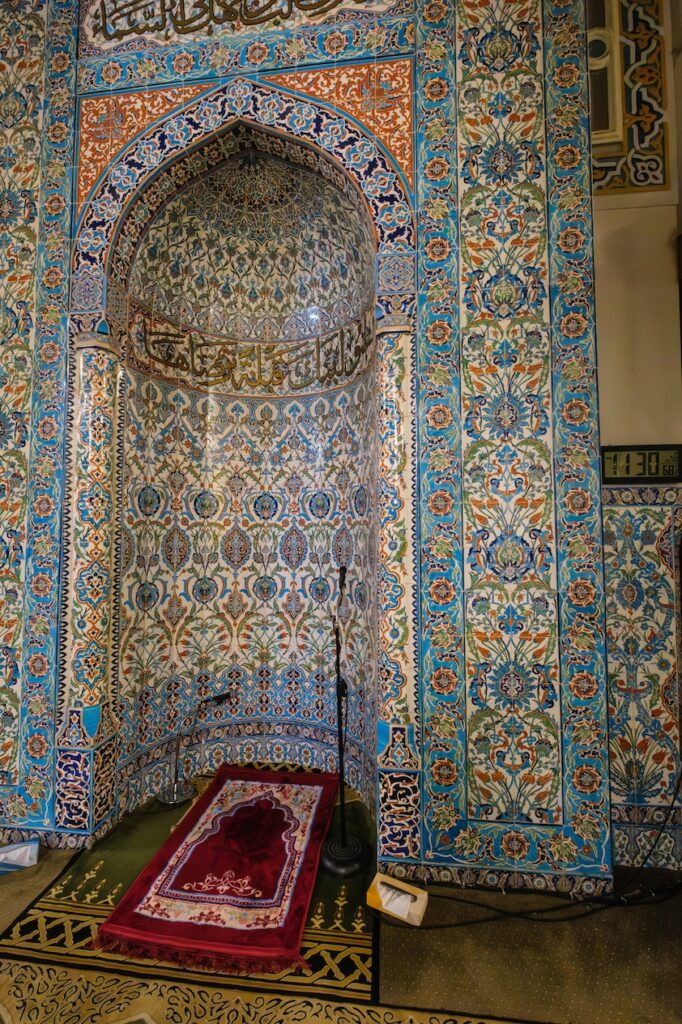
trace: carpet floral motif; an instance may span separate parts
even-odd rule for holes
[[[264,893],[252,885],[250,876],[238,878],[235,871],[228,869],[220,877],[209,872],[203,881],[188,882],[183,885],[183,890],[192,893],[216,893],[220,895],[261,898]]]
[[[275,785],[250,781],[230,783],[215,797],[170,859],[166,868],[155,880],[136,909],[141,915],[165,921],[200,924],[204,922],[245,931],[256,929],[275,929],[283,924],[289,913],[292,893],[297,881],[301,860],[307,848],[311,829],[321,794],[319,787],[290,784]],[[282,817],[283,824],[282,839],[283,845],[281,869],[272,892],[264,892],[251,885],[251,877],[236,878],[233,871],[230,878],[211,875],[189,881],[182,881],[202,866],[202,847],[208,839],[219,836],[225,823],[238,819],[241,811],[260,805],[262,800],[268,805],[268,820]]]

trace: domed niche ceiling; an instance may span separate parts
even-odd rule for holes
[[[309,168],[248,145],[174,194],[160,209],[141,238],[130,271],[127,293],[137,311],[131,332],[137,361],[152,360],[201,384],[222,385],[226,391],[259,390],[288,392],[338,384],[366,365],[373,338],[374,248],[366,211],[350,186],[344,190]],[[251,348],[254,343],[277,346],[267,352]]]
[[[122,773],[130,782],[130,806],[157,788],[166,769],[169,739],[204,696],[229,693],[228,702],[209,711],[199,730],[204,744],[191,752],[193,769],[238,760],[289,761],[333,770],[336,764],[334,655],[331,629],[340,565],[348,566],[348,598],[344,607],[344,670],[350,685],[347,743],[349,776],[371,804],[375,788],[376,672],[377,451],[374,300],[375,253],[368,213],[352,185],[317,153],[241,128],[167,172],[140,199],[147,221],[133,212],[122,228],[113,280],[129,292],[119,616]]]
[[[131,296],[178,327],[234,339],[271,341],[309,338],[350,323],[366,308],[373,295],[372,243],[367,229],[350,197],[312,171],[251,148],[230,158],[224,165],[203,176],[168,202],[147,230],[134,261],[129,288]],[[186,260],[191,260],[192,272],[188,280]]]

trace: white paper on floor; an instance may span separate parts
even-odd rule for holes
[[[39,841],[37,839],[1,847],[0,848],[0,875],[19,869],[33,866],[37,863],[39,852]]]

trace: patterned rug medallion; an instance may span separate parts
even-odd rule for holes
[[[270,772],[240,768],[223,768],[208,789],[185,816],[98,931],[98,945],[139,957],[171,960],[186,966],[197,966],[242,973],[275,972],[300,962],[301,938],[317,874],[320,852],[330,821],[338,780],[334,774]]]

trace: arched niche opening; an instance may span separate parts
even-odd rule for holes
[[[227,693],[228,701],[205,710],[184,770],[216,767],[222,762],[290,762],[327,769],[335,768],[335,685],[331,614],[337,600],[340,565],[348,566],[348,599],[344,607],[345,669],[350,691],[347,730],[348,777],[372,806],[376,787],[377,595],[377,439],[375,327],[375,245],[369,213],[354,185],[333,162],[311,149],[241,123],[169,167],[145,190],[118,230],[109,274],[110,318],[122,325],[124,390],[120,487],[120,577],[117,611],[120,651],[118,694],[123,810],[167,781],[172,737],[202,698]]]

